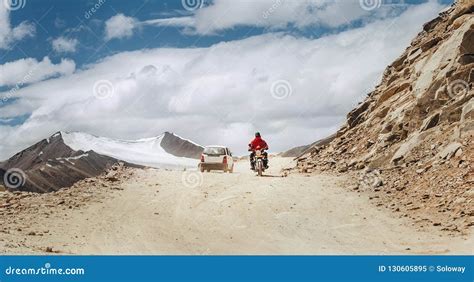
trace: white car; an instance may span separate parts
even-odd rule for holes
[[[212,170],[223,170],[221,171],[232,173],[234,166],[234,162],[231,151],[227,147],[223,146],[206,146],[201,156],[201,160],[199,164],[199,168],[201,172],[205,171],[209,172]]]

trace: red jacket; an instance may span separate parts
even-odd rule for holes
[[[254,137],[256,138],[252,140],[249,145],[251,151],[253,151],[257,150],[257,147],[260,147],[260,149],[268,150],[268,146],[266,142],[260,137]]]

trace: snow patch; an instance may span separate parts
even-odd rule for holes
[[[191,140],[184,138],[174,133],[168,133],[175,136],[183,140],[193,144],[194,145],[198,146],[199,147],[204,147],[201,145],[196,143]]]
[[[67,159],[65,160],[75,160],[79,159],[83,157],[86,157],[90,154],[86,153],[84,154],[82,154],[78,156],[72,157],[65,158]]]
[[[63,131],[62,135],[64,143],[74,150],[90,151],[91,150],[97,153],[111,157],[134,164],[158,168],[169,167],[173,168],[180,167],[197,167],[199,160],[180,157],[175,156],[166,152],[160,145],[164,135],[156,137],[136,140],[120,140],[96,136],[79,132],[64,133]]]

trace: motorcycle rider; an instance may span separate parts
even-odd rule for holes
[[[262,154],[264,155],[264,159],[263,162],[266,169],[268,169],[268,155],[266,151],[264,150],[268,150],[268,146],[266,142],[261,138],[261,134],[258,132],[255,133],[255,138],[249,143],[249,147],[248,151],[251,151],[250,158],[251,169],[255,171],[255,161],[254,159],[256,150],[262,150]]]

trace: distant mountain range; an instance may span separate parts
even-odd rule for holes
[[[336,134],[334,134],[327,137],[312,143],[312,144],[295,147],[282,153],[281,156],[284,157],[292,157],[296,158],[302,156],[308,149],[323,146],[329,144],[335,137],[336,139]]]
[[[9,159],[0,163],[0,183],[9,190],[18,191],[49,192],[70,186],[76,182],[83,179],[96,176],[103,173],[115,163],[121,162],[130,167],[149,167],[162,168],[193,167],[197,165],[203,147],[195,143],[168,132],[156,137],[136,140],[120,140],[96,136],[80,132],[58,132],[50,137],[41,141],[18,153]]]

